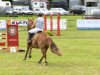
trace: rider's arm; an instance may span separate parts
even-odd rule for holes
[[[34,21],[33,26],[32,24],[31,28],[35,28],[36,24],[36,21]]]

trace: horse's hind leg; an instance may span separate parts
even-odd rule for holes
[[[45,60],[45,65],[47,65],[48,64],[47,59],[46,53],[48,49],[48,47],[46,47],[45,52],[45,56],[44,54]]]
[[[39,61],[38,63],[41,63],[42,59],[43,61],[44,56],[44,54]]]
[[[48,48],[44,49],[41,49],[42,51],[43,56],[41,58],[38,63],[42,63],[40,62],[44,59],[42,58],[45,58],[45,66],[47,63],[46,53]]]
[[[44,55],[45,59],[45,65],[47,65],[48,64],[46,54]]]

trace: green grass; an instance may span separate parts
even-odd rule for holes
[[[17,52],[18,53],[12,53],[8,52],[0,51],[0,75],[100,75],[100,30],[77,30],[76,25],[76,19],[78,19],[83,18],[80,16],[62,16],[62,18],[64,18],[68,20],[68,29],[65,31],[61,31],[61,36],[50,36],[57,45],[59,49],[63,52],[63,56],[60,57],[52,53],[51,54],[50,48],[47,53],[48,62],[49,64],[47,66],[41,65],[37,63],[39,60],[41,56],[41,51],[38,49],[33,49],[32,56],[32,58],[25,61],[23,61],[23,60],[25,53],[26,52],[21,53]],[[19,33],[19,44],[20,46],[18,47],[26,49],[26,48],[27,30],[20,30]],[[21,29],[25,29],[25,27],[20,27]],[[23,17],[26,18],[28,17]]]

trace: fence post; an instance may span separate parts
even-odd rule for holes
[[[53,14],[50,14],[50,31],[52,31],[53,27],[53,25],[52,20],[53,22],[52,18]]]
[[[44,16],[44,31],[48,30],[47,29],[47,25],[45,24],[47,24],[46,15],[45,13]]]
[[[57,18],[57,36],[60,36],[60,13],[58,13]]]

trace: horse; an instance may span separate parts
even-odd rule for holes
[[[52,52],[58,55],[58,56],[62,56],[62,54],[55,43],[53,41],[50,36],[45,33],[46,32],[43,32],[35,34],[33,38],[32,39],[32,43],[30,44],[27,43],[27,49],[24,60],[26,60],[26,59],[29,52],[29,58],[31,58],[31,56],[32,48],[36,48],[40,49],[42,53],[42,57],[40,59],[38,63],[41,63],[44,57],[45,61],[45,65],[48,64],[47,60],[46,53],[49,47],[50,47],[51,51]],[[33,20],[29,19],[28,20],[27,30],[30,30],[31,29],[31,25],[34,23]]]

